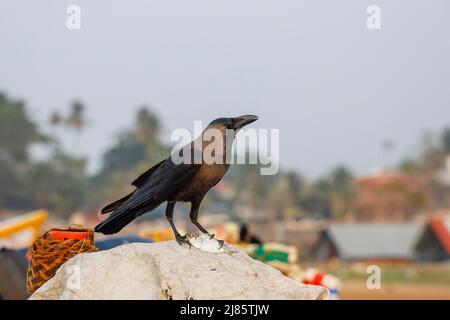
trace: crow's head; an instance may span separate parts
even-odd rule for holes
[[[258,117],[254,115],[245,115],[241,116],[232,118],[220,118],[216,119],[209,124],[208,127],[211,128],[224,129],[228,129],[236,131],[240,130],[243,127],[259,119],[258,118]]]

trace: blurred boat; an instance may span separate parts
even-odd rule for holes
[[[48,212],[42,209],[22,215],[16,216],[0,221],[0,247],[13,248],[19,248],[30,245],[34,240],[40,234],[42,226],[48,218]]]

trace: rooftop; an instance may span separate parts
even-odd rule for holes
[[[372,258],[405,259],[413,259],[414,247],[422,231],[422,225],[410,223],[382,223],[378,224],[358,223],[356,224],[332,224],[326,231],[338,251],[342,259],[368,259]]]

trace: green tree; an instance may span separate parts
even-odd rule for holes
[[[42,134],[37,123],[31,118],[23,102],[11,100],[5,94],[0,94],[0,180],[2,184],[0,191],[0,209],[28,210],[43,207],[64,214],[68,214],[83,203],[86,180],[85,165],[85,160],[71,157],[60,151],[57,137]],[[30,154],[30,147],[39,142],[43,146],[51,144],[53,148],[49,152],[47,161],[35,161]]]
[[[450,154],[450,128],[445,128],[443,132],[441,137],[443,153],[444,151],[446,154]]]
[[[81,102],[79,101],[75,101],[71,104],[70,108],[70,112],[68,116],[65,120],[66,125],[76,131],[79,132],[86,126],[85,113],[85,108]]]
[[[5,95],[0,93],[0,180],[2,183],[0,190],[0,209],[5,208],[15,209],[23,207],[29,206],[30,202],[25,191],[26,182],[24,178],[24,173],[30,161],[30,148],[33,144],[45,142],[47,139],[39,130],[37,124],[32,120],[27,112],[25,105],[22,101],[12,100]]]
[[[302,191],[300,195],[300,205],[305,212],[306,212],[308,216],[316,217],[325,218],[331,217],[331,200],[332,186],[329,180],[330,179],[322,178],[305,187]]]
[[[353,176],[350,170],[343,166],[339,166],[333,170],[330,176],[331,184],[332,188],[331,201],[331,206],[332,214],[334,218],[339,218],[349,213],[355,196],[355,187],[353,181]]]
[[[26,173],[25,178],[28,183],[26,187],[29,198],[33,206],[46,208],[50,209],[63,216],[69,214],[82,207],[86,199],[87,182],[86,167],[86,160],[73,157],[63,153],[57,149],[51,156],[49,160],[37,162],[30,166]]]
[[[6,95],[0,93],[0,158],[5,161],[8,161],[15,164],[26,163],[29,158],[29,148],[32,144],[46,141],[46,137],[40,132],[36,123],[31,119],[27,113],[24,103],[21,101],[10,100]]]

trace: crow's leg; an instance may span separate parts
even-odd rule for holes
[[[186,243],[189,244],[190,247],[192,245],[187,241],[186,236],[181,236],[177,229],[176,229],[175,225],[173,221],[173,212],[175,205],[175,201],[171,201],[167,203],[166,212],[166,217],[169,222],[172,229],[174,233],[175,238],[178,243],[178,244],[182,245],[182,243]]]
[[[191,202],[190,219],[193,224],[203,233],[209,234],[210,235],[208,231],[198,222],[198,212],[201,200],[200,201],[196,200]],[[215,237],[213,236],[215,235],[211,235],[211,238]]]
[[[210,234],[198,221],[198,212],[201,201],[201,198],[200,200],[196,200],[191,202],[190,219],[193,224],[203,233],[210,235],[210,237],[212,240],[215,236],[215,234]],[[225,242],[222,240],[218,240],[219,243],[221,248]]]

